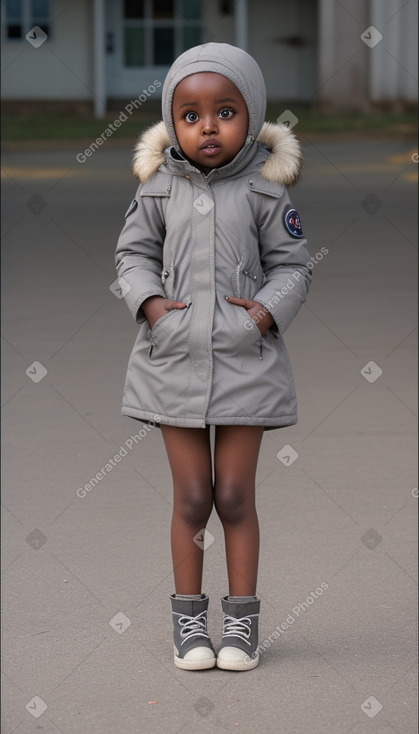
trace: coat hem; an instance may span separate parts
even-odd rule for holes
[[[272,430],[277,428],[281,428],[297,424],[297,414],[291,414],[289,415],[274,417],[246,417],[240,416],[218,417],[213,419],[210,417],[205,418],[208,425],[233,425],[256,426],[262,426],[266,430]]]
[[[125,406],[122,406],[121,414],[141,421],[145,423],[151,423],[158,427],[162,424],[188,428],[204,428],[211,425],[233,425],[256,426],[263,426],[265,430],[272,430],[297,424],[297,414],[293,414],[277,417],[251,417],[235,416],[211,418],[212,417],[194,418],[185,418],[166,416]]]
[[[157,428],[162,424],[183,427],[188,427],[203,428],[207,426],[204,419],[183,418],[167,416],[163,416],[157,413],[124,406],[121,408],[121,414],[141,421],[145,423],[153,423]]]

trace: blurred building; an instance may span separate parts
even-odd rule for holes
[[[412,0],[72,0],[7,0],[2,3],[2,38],[3,100],[7,103],[42,103],[53,107],[93,108],[99,117],[112,104],[136,98],[156,80],[162,82],[173,59],[189,47],[208,41],[228,42],[249,50],[264,71],[269,99],[298,103],[319,104],[330,107],[367,109],[373,104],[408,104],[417,101],[417,1]]]

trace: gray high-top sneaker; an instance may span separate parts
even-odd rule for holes
[[[258,639],[258,626],[260,606],[260,601],[256,596],[240,597],[231,597],[227,596],[221,599],[224,614],[223,625],[223,635],[220,649],[217,656],[217,667],[228,670],[243,671],[253,669],[259,664]]]
[[[216,663],[216,658],[207,629],[207,612],[209,599],[205,594],[201,594],[201,598],[179,598],[174,594],[171,595],[172,613],[174,628],[174,663],[176,667],[186,670],[198,670],[212,668]]]

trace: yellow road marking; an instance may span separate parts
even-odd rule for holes
[[[2,177],[9,177],[19,179],[55,179],[65,175],[72,176],[78,175],[81,173],[85,174],[87,171],[81,171],[65,168],[48,169],[38,168],[40,169],[17,167],[3,167],[2,172]]]
[[[384,162],[370,163],[355,163],[336,165],[315,165],[306,169],[305,174],[307,178],[311,175],[322,176],[341,174],[367,174],[396,172],[410,163],[417,166],[411,157],[418,151],[413,150],[400,154],[396,154],[387,157]],[[73,168],[36,168],[13,166],[4,166],[0,175],[4,178],[35,180],[53,180],[62,177],[74,177],[98,175],[102,178],[113,177],[118,177],[118,173],[125,178],[127,174],[120,172],[103,170],[99,172],[95,172],[81,165]],[[417,170],[402,174],[403,181],[417,182]]]
[[[396,174],[402,170],[410,162],[412,166],[415,166],[415,170],[403,174],[402,178],[409,181],[417,181],[417,164],[411,160],[411,153],[408,157],[405,156],[401,165],[389,162],[342,164],[309,166],[305,171],[305,179],[312,175],[321,176],[344,174],[387,174],[392,173]]]
[[[416,172],[410,172],[406,173],[402,176],[403,180],[413,183],[417,183],[418,181],[418,171],[414,171]]]
[[[397,154],[389,156],[387,159],[391,164],[400,165],[408,163],[413,162],[412,156],[415,154],[417,155],[417,150],[414,149],[410,151],[402,154]]]

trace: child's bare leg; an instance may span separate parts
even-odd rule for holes
[[[263,427],[253,426],[217,426],[215,444],[215,477],[214,502],[224,529],[229,585],[229,595],[234,596],[255,596],[256,590],[259,550],[259,527],[255,504],[255,479],[258,456],[263,433]]]
[[[184,428],[162,425],[161,429],[173,477],[173,490],[174,503],[171,532],[172,554],[176,594],[201,594],[203,557],[204,552],[192,539],[206,525],[213,506],[212,472],[209,429]]]

